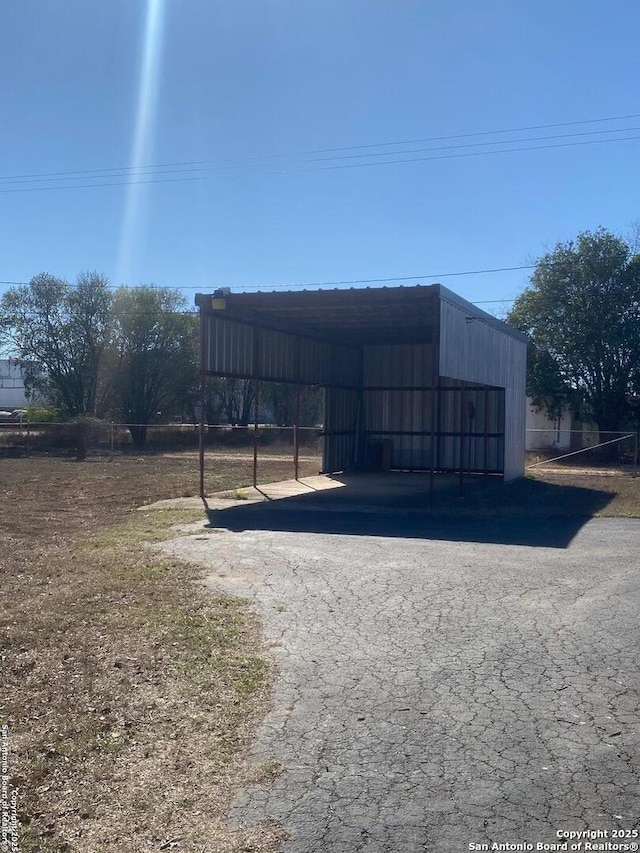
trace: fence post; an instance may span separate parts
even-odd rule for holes
[[[26,425],[26,455],[30,457],[30,424],[29,420],[27,420]]]
[[[637,430],[635,434],[634,460],[633,467],[633,476],[637,475],[638,463],[639,448],[640,442],[640,430]]]

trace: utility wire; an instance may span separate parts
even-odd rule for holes
[[[279,283],[263,286],[265,291],[275,288],[315,288],[361,284],[377,284],[425,279],[433,279],[507,272],[533,269],[535,264],[518,266],[487,269],[407,276],[400,276],[381,278],[346,280],[286,283]],[[256,285],[246,284],[240,284],[236,287],[256,287]],[[181,289],[188,290],[198,289],[190,286]]]
[[[282,282],[263,284],[258,284],[243,282],[235,284],[230,288],[232,293],[238,289],[266,292],[281,288],[302,290],[310,288],[320,289],[324,287],[336,287],[354,285],[382,284],[407,281],[430,280],[446,278],[513,272],[535,269],[540,266],[547,268],[555,266],[563,266],[565,262],[540,262],[521,265],[446,272],[422,274],[417,275],[362,279],[309,281],[301,282]],[[140,285],[152,289],[168,288],[183,291],[196,291],[206,293],[221,289],[226,285],[152,285]],[[513,298],[487,300],[471,301],[475,304],[484,304],[515,301]],[[0,285],[15,286],[28,286],[31,282],[23,281],[0,281]],[[128,287],[135,290],[137,285],[109,284],[105,285],[112,290],[121,287]],[[78,285],[68,284],[71,289]]]
[[[640,114],[632,114],[624,116],[602,117],[593,119],[528,126],[522,127],[444,135],[376,143],[315,149],[298,152],[257,155],[241,158],[230,158],[226,160],[189,160],[136,167],[141,170],[161,169],[188,166],[202,166],[217,162],[235,163],[274,159],[285,157],[305,157],[309,155],[387,147],[459,139],[465,139],[482,136],[499,135],[582,125],[628,120],[640,118]],[[0,182],[12,182],[42,178],[70,176],[74,175],[83,176],[100,173],[131,172],[135,168],[127,166],[70,171],[62,171],[0,176]],[[632,130],[629,128],[620,128],[616,130],[584,132],[587,134],[621,132]],[[494,142],[474,144],[481,145],[506,143],[507,139]]]
[[[497,130],[484,131],[442,136],[397,141],[393,142],[379,143],[333,148],[318,149],[305,153],[326,153],[335,151],[354,150],[373,147],[385,147],[396,145],[416,144],[426,142],[466,138],[478,136],[496,135],[510,133],[524,132],[547,129],[613,121],[620,121],[640,118],[640,114],[630,114],[632,115],[566,122]]]
[[[348,154],[331,157],[309,159],[302,163],[325,162],[346,159],[366,158],[394,156],[400,154],[404,155],[414,153],[480,147],[480,146],[513,145],[528,142],[573,138],[580,136],[589,136],[640,131],[640,127],[630,127],[628,128],[613,129],[598,131],[583,131],[574,133],[527,137],[512,140],[508,139],[493,141],[468,143],[422,148],[407,149],[403,151],[393,151],[373,153]],[[616,140],[603,140],[607,141],[618,141]]]
[[[398,276],[383,278],[325,281],[279,283],[260,285],[248,283],[241,283],[234,286],[240,288],[261,288],[266,291],[275,288],[317,288],[331,286],[393,282],[408,281],[422,279],[429,279],[508,272],[535,268],[536,264],[450,272],[434,274],[426,274],[407,276]],[[181,286],[177,284],[174,289],[206,292],[212,289],[210,285]],[[19,286],[29,285],[31,282],[21,281],[0,281],[0,285],[12,285]],[[124,285],[107,284],[109,288],[117,288]],[[156,288],[163,287],[163,285],[143,285],[147,287]],[[68,285],[73,288],[77,285]],[[498,301],[510,301],[508,300],[494,300]],[[213,291],[219,288],[213,287]]]
[[[640,136],[631,136],[617,139],[584,140],[579,142],[563,143],[498,150],[469,152],[443,155],[361,163],[352,163],[319,167],[308,169],[283,169],[259,172],[227,174],[222,177],[243,177],[247,174],[265,175],[299,174],[331,170],[339,170],[441,160],[502,154],[511,154],[526,151],[532,151],[638,140]],[[129,180],[112,182],[40,187],[24,187],[1,189],[0,194],[100,188],[149,184],[193,182],[212,179],[204,174],[191,177],[171,178],[152,178],[148,180],[133,181]]]
[[[578,142],[562,143],[539,146],[528,146],[509,149],[469,152],[458,154],[403,159],[365,163],[355,163],[332,166],[324,166],[309,170],[298,170],[303,172],[310,171],[319,171],[380,166],[407,163],[423,162],[436,160],[453,159],[501,154],[507,154],[519,152],[571,147],[637,140],[640,136],[633,136],[616,139],[587,140]]]
[[[0,185],[23,183],[52,183],[57,181],[90,179],[103,180],[102,172],[119,172],[123,174],[103,176],[105,177],[149,177],[192,172],[207,172],[229,168],[228,166],[206,167],[217,161],[205,160],[179,163],[103,170],[86,170],[82,172],[53,173],[53,176],[31,177],[26,176],[13,178],[5,177],[0,178]],[[528,137],[512,140],[465,143],[461,144],[372,153],[349,154],[309,159],[290,165],[296,166],[340,160],[371,158],[377,158],[435,151],[444,151],[487,146],[520,144],[524,142],[532,142],[573,138],[581,136],[588,136],[640,131],[640,127],[631,127],[623,129],[611,129],[599,131],[583,131],[575,133]],[[152,171],[161,168],[165,171]],[[76,174],[79,177],[68,177]]]

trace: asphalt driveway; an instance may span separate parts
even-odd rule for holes
[[[628,519],[595,519],[581,527],[570,522],[545,544],[513,544],[527,539],[494,529],[498,522],[483,522],[485,536],[465,535],[465,522],[427,532],[408,529],[387,536],[390,519],[369,514],[366,529],[346,533],[277,529],[217,529],[183,536],[165,545],[170,555],[194,561],[206,569],[210,586],[251,598],[263,619],[268,649],[280,668],[273,705],[259,732],[249,760],[255,768],[283,769],[276,779],[257,782],[239,794],[230,818],[241,826],[276,820],[291,834],[283,849],[289,853],[404,853],[482,849],[469,845],[561,843],[559,831],[600,831],[600,841],[636,843],[638,838],[615,838],[616,831],[639,829],[639,687],[640,521]]]

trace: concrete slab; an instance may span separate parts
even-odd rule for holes
[[[353,511],[384,508],[401,511],[424,508],[430,505],[432,482],[428,473],[387,472],[383,473],[368,473],[321,475],[263,484],[256,487],[246,486],[213,494],[207,497],[208,509],[222,509],[254,503],[289,500],[283,508],[291,509],[294,505],[290,499],[305,498],[299,503],[295,502],[295,508],[318,511],[329,508],[339,510],[345,507]],[[190,497],[161,500],[138,508],[142,510],[159,509],[191,509],[202,508],[201,498]],[[433,492],[436,498],[444,494],[459,491],[459,481],[456,475],[439,474],[433,478]],[[486,486],[487,480],[482,477],[468,477],[465,482],[465,494]]]
[[[323,475],[317,475],[311,477],[277,482],[260,485],[256,488],[249,486],[219,492],[207,497],[206,502],[209,509],[220,509],[244,505],[248,503],[257,503],[301,496],[342,487],[346,484],[339,477],[330,477]],[[203,500],[198,497],[163,499],[137,508],[141,511],[175,509],[203,509]]]

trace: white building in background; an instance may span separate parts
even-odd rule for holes
[[[526,440],[525,447],[527,451],[546,450],[569,450],[571,445],[571,433],[573,422],[573,416],[570,408],[565,406],[559,418],[551,419],[545,410],[538,410],[533,405],[531,399],[527,397],[526,424]]]
[[[24,408],[30,404],[25,393],[24,377],[23,372],[17,360],[9,358],[10,359],[0,359],[0,410],[9,411],[20,408]]]

